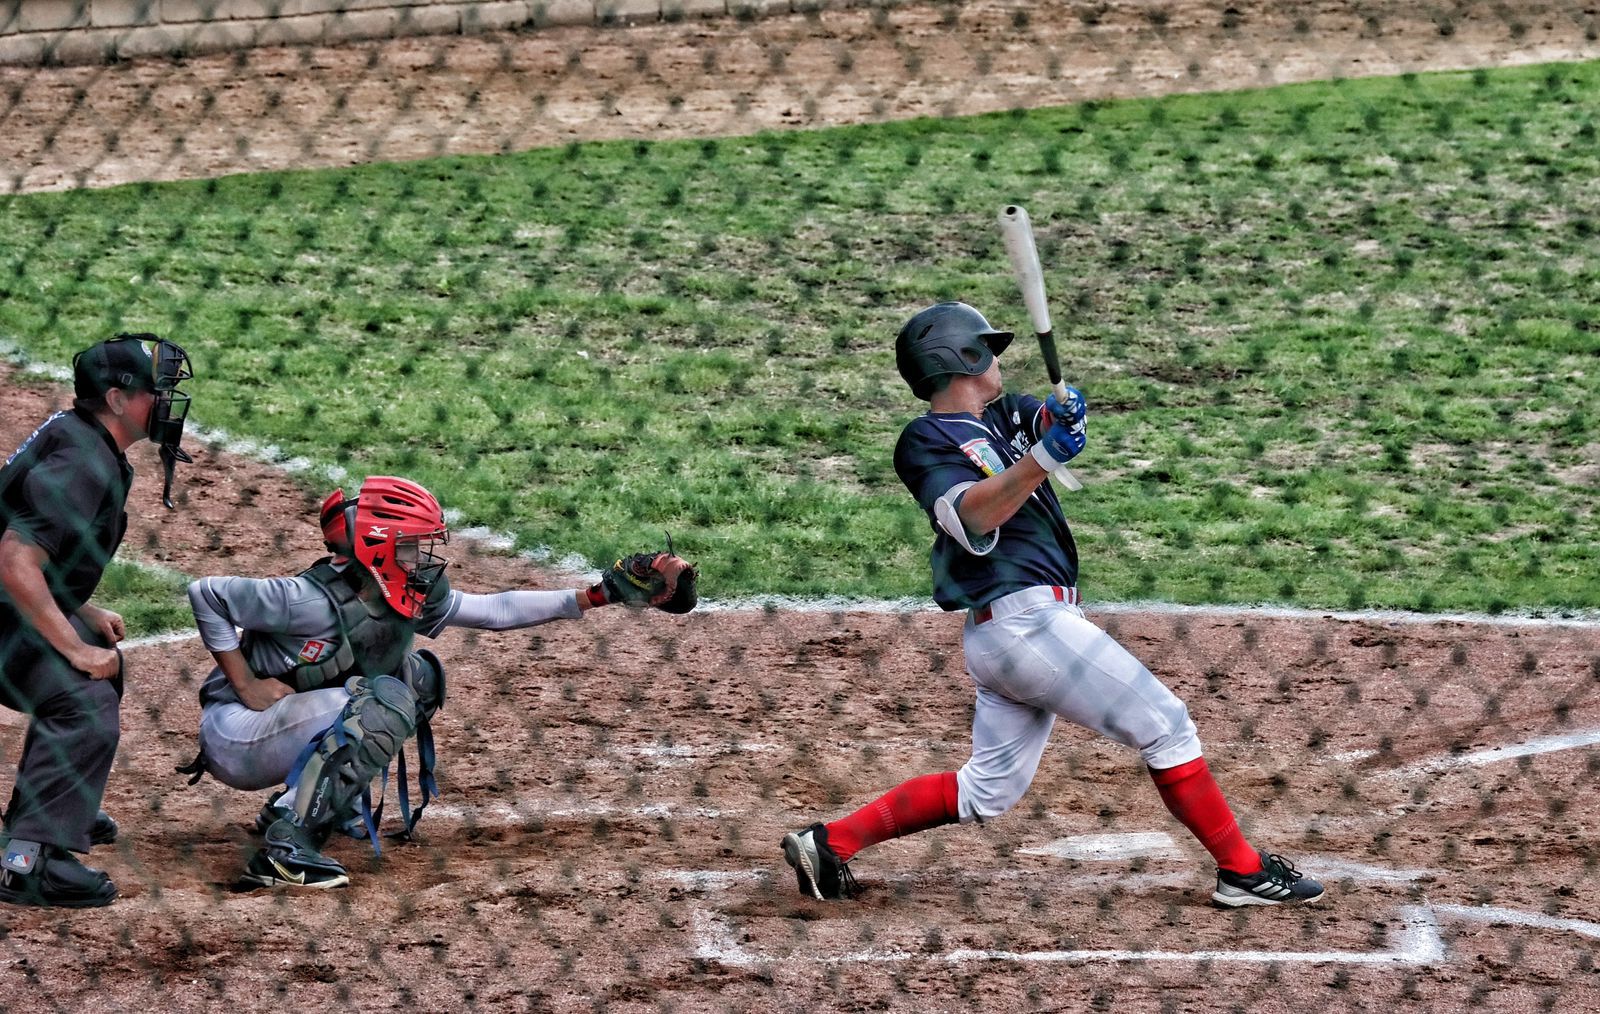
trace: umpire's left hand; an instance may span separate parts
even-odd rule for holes
[[[126,636],[124,620],[118,613],[92,604],[87,603],[78,610],[78,615],[108,646],[120,643]]]

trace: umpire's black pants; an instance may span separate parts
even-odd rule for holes
[[[47,644],[11,610],[0,605],[0,704],[31,716],[11,798],[5,812],[6,831],[13,837],[86,853],[90,848],[89,831],[99,809],[120,737],[120,703],[123,691],[122,673],[110,680],[94,680],[70,665],[64,657]],[[107,645],[74,615],[70,621],[87,643]]]

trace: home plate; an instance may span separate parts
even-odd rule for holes
[[[1158,832],[1071,836],[1047,844],[1018,850],[1021,854],[1047,856],[1080,861],[1113,861],[1141,857],[1177,858],[1182,856],[1170,835]]]

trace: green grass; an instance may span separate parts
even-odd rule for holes
[[[194,620],[184,593],[188,578],[183,575],[166,569],[141,565],[117,559],[106,570],[93,601],[121,613],[130,637],[193,626]]]
[[[928,594],[927,525],[891,471],[897,430],[920,409],[893,372],[892,337],[906,315],[936,298],[966,298],[1003,327],[1028,328],[993,222],[1001,204],[1024,202],[1036,223],[1067,369],[1090,401],[1090,447],[1075,465],[1089,488],[1068,498],[1089,598],[1486,610],[1600,607],[1597,442],[1600,155],[1593,119],[1600,64],[1340,82],[946,120],[694,142],[593,144],[514,155],[13,197],[0,201],[0,331],[53,361],[118,328],[150,329],[179,339],[195,357],[198,420],[354,471],[412,474],[475,523],[594,561],[660,541],[663,528],[702,568],[708,596],[774,592],[882,597]],[[1025,339],[1003,361],[1011,385],[1043,391],[1038,351]]]

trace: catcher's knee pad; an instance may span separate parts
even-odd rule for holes
[[[419,723],[427,722],[442,708],[446,694],[446,678],[442,663],[432,651],[424,649],[408,653],[402,664],[399,676],[412,691],[417,700]]]
[[[388,766],[417,728],[418,700],[406,683],[391,676],[353,677],[346,685],[351,697],[335,723],[309,749],[298,778],[291,779],[296,787],[296,810],[301,824],[319,845],[333,828],[352,819],[363,791]]]

